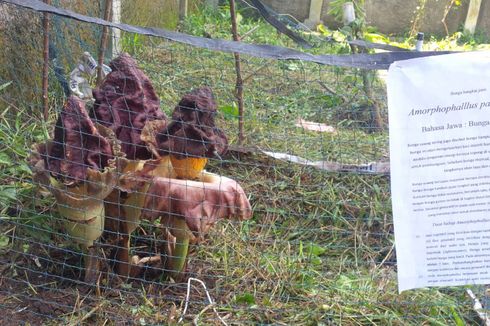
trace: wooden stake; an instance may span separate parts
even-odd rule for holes
[[[474,34],[477,24],[480,12],[481,5],[482,1],[480,0],[471,0],[469,6],[467,16],[465,22],[464,29],[466,30],[472,35]]]
[[[368,106],[370,110],[371,119],[369,128],[373,131],[381,131],[383,128],[383,120],[381,116],[381,111],[380,106],[373,93],[371,79],[375,76],[373,72],[363,69],[361,72],[363,80],[363,89],[365,94],[368,99]]]
[[[113,28],[112,31],[112,58],[114,58],[121,54],[121,32],[122,31],[117,28]],[[122,0],[113,0],[112,11],[112,22],[116,23],[120,23],[121,21]]]
[[[179,0],[179,20],[181,21],[185,19],[187,17],[188,13],[188,0]]]
[[[96,83],[98,87],[101,84],[103,79],[103,65],[105,53],[107,46],[109,27],[104,26],[101,38],[98,56],[97,77],[97,81]],[[110,21],[111,17],[112,5],[112,0],[105,0],[105,5],[104,20]]]
[[[305,20],[304,24],[309,28],[316,30],[317,25],[322,23],[321,18],[323,2],[323,0],[311,0],[310,2],[309,13],[309,17]]]
[[[234,53],[236,74],[236,79],[235,96],[238,102],[239,115],[238,128],[238,144],[242,146],[244,139],[244,111],[243,88],[243,81],[241,71],[241,62],[239,53]],[[237,31],[237,26],[235,4],[235,0],[230,0],[230,9],[232,28],[233,40],[239,42],[240,38]]]
[[[370,111],[370,130],[381,130],[383,127],[383,122],[380,111],[380,107],[377,101],[374,96],[373,92],[371,79],[374,78],[375,74],[365,69],[361,69],[360,72],[362,77],[363,83],[363,90],[368,100],[367,106],[369,107]],[[353,4],[350,2],[346,2],[343,7],[344,13],[343,15],[345,24],[349,24],[356,19]],[[360,51],[356,45],[350,44],[351,49],[352,53],[363,53],[365,49]],[[356,31],[356,32],[352,34],[353,39],[359,38],[361,33],[360,31]]]
[[[46,123],[49,118],[49,106],[48,89],[49,85],[48,81],[49,67],[49,32],[50,14],[44,12],[43,17],[43,29],[44,33],[43,46],[43,62],[42,83],[42,87],[43,109],[43,116]],[[45,3],[49,5],[51,4],[51,0],[44,0]]]

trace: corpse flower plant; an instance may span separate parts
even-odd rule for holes
[[[171,123],[167,123],[166,117],[160,109],[160,102],[149,79],[137,66],[136,61],[127,54],[123,54],[109,63],[112,70],[100,87],[93,91],[95,102],[92,114],[94,119],[114,131],[122,146],[127,159],[122,160],[121,171],[117,187],[106,200],[106,229],[109,234],[117,235],[116,270],[119,274],[126,276],[136,274],[131,269],[131,263],[138,260],[129,257],[130,245],[130,236],[139,224],[143,211],[148,211],[146,207],[149,188],[153,197],[157,193],[175,196],[181,205],[161,206],[150,216],[161,215],[164,228],[173,230],[165,233],[165,240],[174,243],[187,243],[193,237],[187,236],[189,228],[182,217],[187,215],[189,219],[192,214],[198,211],[183,210],[194,203],[184,204],[187,199],[203,197],[204,193],[203,182],[185,184],[173,178],[191,179],[202,178],[201,172],[209,158],[223,153],[227,145],[227,140],[223,132],[215,126],[214,118],[217,106],[210,88],[205,87],[192,91],[184,96],[174,110]],[[214,195],[207,199],[206,206],[235,200],[237,196],[246,200],[236,200],[248,204],[241,187],[236,192],[226,191],[220,192],[217,186],[206,185]],[[177,245],[181,263],[175,263],[175,259],[169,259],[169,269],[181,271],[187,252],[187,245]],[[223,212],[214,216],[207,216],[205,225],[211,225],[211,219],[219,217],[228,217]],[[202,237],[208,227],[190,227]],[[168,256],[175,256],[175,249],[165,250]],[[251,207],[242,205],[241,209],[246,211]],[[167,197],[159,200],[167,204]],[[202,215],[192,217],[197,221]],[[161,178],[165,178],[168,182],[161,182]]]
[[[174,110],[172,116],[172,121],[168,124],[167,128],[159,133],[156,140],[158,145],[158,150],[161,155],[170,155],[170,159],[173,167],[178,178],[185,179],[197,179],[200,173],[207,164],[208,158],[219,157],[226,151],[228,144],[227,138],[222,130],[216,127],[215,122],[215,116],[217,112],[217,105],[212,90],[208,87],[201,87],[190,92],[184,95]]]
[[[251,216],[250,204],[242,188],[234,180],[202,171],[208,158],[221,156],[227,148],[227,139],[223,132],[215,126],[216,103],[210,89],[206,87],[195,90],[184,96],[175,109],[169,124],[160,108],[160,102],[148,78],[137,66],[135,60],[125,53],[111,62],[111,71],[99,88],[93,91],[95,102],[89,117],[85,110],[83,102],[75,97],[70,97],[56,124],[54,140],[37,148],[33,160],[35,179],[50,190],[56,199],[68,233],[90,253],[86,263],[86,281],[94,282],[98,269],[94,243],[100,237],[103,229],[116,238],[117,247],[116,260],[116,271],[122,275],[134,275],[131,270],[133,259],[129,258],[130,236],[139,224],[141,218],[155,219],[160,217],[165,245],[164,251],[167,257],[165,266],[173,276],[179,276],[184,267],[190,243],[200,241],[218,218],[232,218],[245,219]]]
[[[101,235],[104,229],[105,213],[104,200],[113,189],[117,182],[117,171],[118,159],[121,155],[119,143],[112,131],[100,125],[96,126],[90,119],[86,111],[84,102],[75,96],[71,96],[67,101],[60,114],[55,127],[53,140],[35,147],[31,159],[34,180],[49,190],[56,199],[57,209],[62,218],[65,229],[75,243],[79,244],[86,253],[85,262],[85,282],[94,282],[97,276],[98,266],[97,250],[93,244]]]
[[[120,141],[122,150],[126,155],[126,159],[137,161],[151,159],[152,155],[141,136],[143,130],[146,124],[151,121],[166,121],[166,116],[160,108],[160,101],[148,77],[139,69],[135,60],[128,53],[123,53],[110,63],[111,72],[106,77],[100,87],[93,90],[93,94],[95,101],[91,116],[95,121],[112,130]]]
[[[115,268],[117,273],[124,276],[130,275],[130,264],[131,260],[129,256],[130,242],[130,236],[139,224],[141,212],[144,203],[146,184],[138,184],[139,187],[128,186],[128,182],[135,173],[141,171],[145,165],[151,167],[154,173],[170,177],[172,169],[168,157],[160,157],[154,149],[154,136],[157,131],[165,128],[167,123],[166,116],[160,108],[160,101],[149,79],[129,54],[123,53],[110,63],[111,72],[107,76],[99,87],[93,90],[95,102],[91,115],[93,119],[113,131],[121,144],[125,157],[121,162],[118,179],[118,185],[106,199],[106,229],[108,237],[114,239],[117,247],[115,258],[117,262]]]

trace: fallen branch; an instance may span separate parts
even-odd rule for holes
[[[325,90],[329,93],[335,96],[337,96],[341,98],[343,102],[344,103],[348,103],[349,101],[346,97],[336,92],[330,87],[323,82],[318,80],[317,79],[317,83]]]
[[[241,36],[241,40],[243,40],[251,34],[261,26],[259,25],[255,26],[252,29],[245,33]]]

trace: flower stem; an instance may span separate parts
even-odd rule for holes
[[[175,238],[175,242],[173,247],[168,253],[167,260],[167,264],[166,268],[168,269],[171,276],[175,278],[179,277],[185,266],[188,252],[190,237],[190,232],[187,226],[185,219],[181,217],[169,217],[169,223],[170,232]]]

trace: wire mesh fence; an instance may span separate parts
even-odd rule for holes
[[[210,324],[478,324],[478,318],[462,287],[410,291],[398,294],[389,183],[385,85],[381,74],[303,61],[281,61],[246,55],[240,56],[243,85],[243,116],[238,109],[236,63],[233,54],[195,47],[159,38],[123,32],[119,41],[123,55],[114,48],[104,60],[111,70],[99,86],[91,74],[82,76],[92,92],[85,94],[69,73],[84,63],[84,51],[96,57],[102,27],[51,14],[49,77],[49,119],[43,120],[41,80],[43,61],[43,14],[3,3],[0,23],[3,30],[0,76],[0,145],[1,197],[0,244],[0,306],[5,324],[168,324],[180,321]],[[183,31],[211,38],[230,38],[228,10],[191,16],[180,25]],[[249,37],[263,43],[274,39],[279,45],[294,47],[293,43],[252,19],[258,27],[242,24],[242,35],[253,29]],[[350,47],[311,36],[318,53],[341,53]],[[92,10],[82,8],[77,12],[101,17],[99,3]],[[75,88],[88,98],[68,97]],[[241,142],[238,126],[242,120],[244,134]]]

